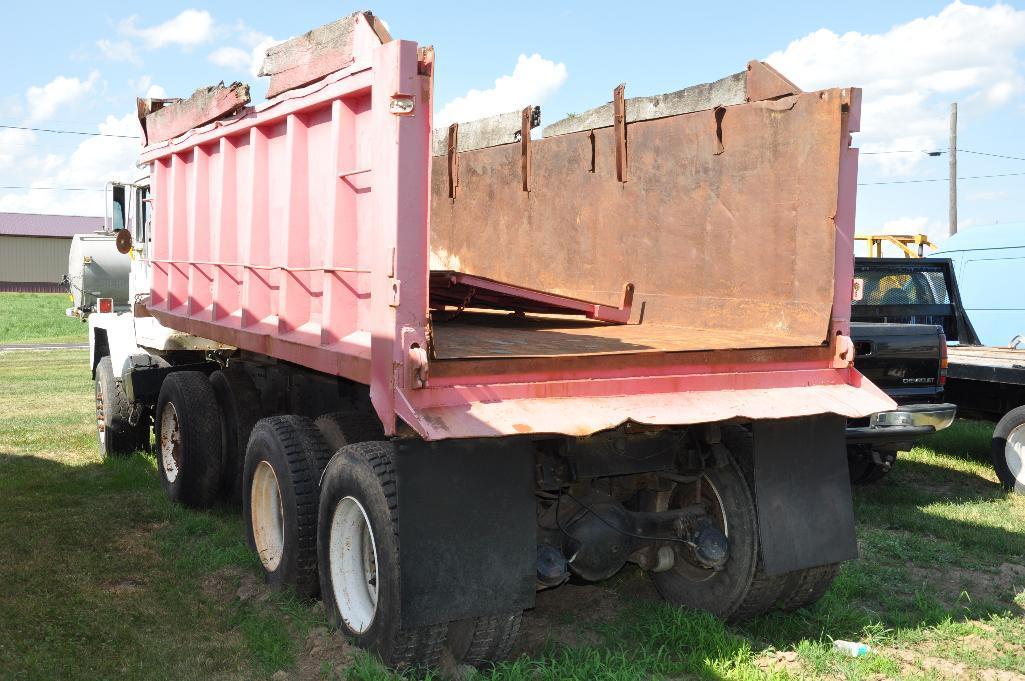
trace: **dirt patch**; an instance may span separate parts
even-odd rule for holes
[[[150,523],[131,527],[125,532],[114,540],[114,548],[119,552],[136,556],[147,562],[153,562],[160,561],[160,557],[154,544],[154,534],[168,525],[166,521],[157,523]]]
[[[1003,563],[995,570],[973,570],[953,566],[933,567],[922,567],[909,562],[906,566],[910,577],[909,586],[914,587],[924,584],[935,590],[939,599],[946,605],[951,607],[967,605],[964,594],[973,602],[997,603],[1008,607],[1015,606],[1014,597],[1025,588],[1025,566],[1011,563]]]
[[[105,583],[102,587],[107,592],[118,595],[128,594],[136,591],[146,584],[142,581],[137,579],[130,578],[128,579]]]
[[[796,677],[801,677],[804,667],[796,651],[773,651],[764,653],[753,660],[754,665],[760,669],[767,672],[778,672],[785,671],[788,675]]]
[[[919,675],[924,671],[929,676],[942,679],[977,679],[981,681],[1025,681],[1025,675],[1012,671],[988,668],[980,669],[974,669],[961,662],[927,654],[916,654],[908,650],[896,649],[887,649],[880,652],[897,661],[901,667],[901,677]]]
[[[549,640],[556,644],[574,647],[585,645],[599,645],[603,638],[593,629],[597,625],[613,621],[626,605],[623,596],[612,590],[593,585],[566,584],[562,586],[537,593],[535,609],[524,612],[520,636],[513,653],[514,657],[524,654],[535,656],[540,654]]]
[[[340,632],[323,627],[318,627],[311,630],[307,636],[303,651],[298,658],[297,668],[294,678],[300,681],[315,681],[323,678],[325,670],[329,676],[347,668],[351,663],[353,655],[356,650],[345,638]]]
[[[267,599],[269,593],[260,580],[249,571],[236,566],[227,566],[219,569],[202,577],[199,584],[200,590],[204,597],[218,603],[225,604],[237,597],[243,602],[255,599],[262,601]]]

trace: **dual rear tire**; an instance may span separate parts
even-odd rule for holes
[[[361,647],[373,651],[387,666],[398,669],[421,666],[437,666],[446,647],[456,661],[475,666],[483,666],[508,656],[519,634],[521,615],[519,611],[422,626],[407,626],[402,622],[400,569],[401,545],[398,484],[394,462],[394,444],[382,441],[371,441],[344,446],[333,457],[324,473],[320,496],[318,554],[322,598],[329,621]]]
[[[777,575],[767,575],[761,563],[756,505],[751,490],[753,475],[751,434],[741,427],[732,426],[723,428],[723,442],[732,455],[726,466],[705,470],[698,485],[677,489],[670,498],[670,508],[691,503],[699,494],[711,517],[730,542],[729,559],[720,571],[700,567],[688,561],[683,551],[678,551],[675,566],[668,571],[648,573],[663,599],[678,605],[705,610],[730,621],[741,621],[777,610],[794,611],[812,605],[826,593],[839,571],[839,565],[833,564],[797,570]]]
[[[259,558],[267,581],[275,589],[291,584],[302,598],[315,598],[320,592],[317,565],[317,529],[318,497],[320,476],[330,456],[330,451],[312,420],[301,416],[274,416],[258,421],[249,439],[243,472],[243,517],[248,544]]]

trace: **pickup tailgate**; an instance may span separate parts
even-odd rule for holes
[[[937,325],[918,324],[858,323],[851,323],[851,336],[855,346],[855,366],[865,376],[901,404],[935,401],[942,389],[939,383],[941,352],[945,339]]]

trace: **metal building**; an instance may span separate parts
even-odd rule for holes
[[[13,213],[0,213],[0,292],[22,291],[33,292],[59,292],[66,289],[58,283],[67,272],[69,251],[73,234],[87,233],[103,229],[104,217],[94,217]]]

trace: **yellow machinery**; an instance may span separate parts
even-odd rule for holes
[[[855,235],[855,241],[866,241],[868,245],[868,257],[882,257],[882,248],[884,243],[890,243],[901,249],[907,258],[919,258],[924,256],[924,248],[927,246],[933,249],[937,248],[925,234],[905,235],[883,234],[879,235]],[[912,244],[917,247],[917,252],[911,248]]]

